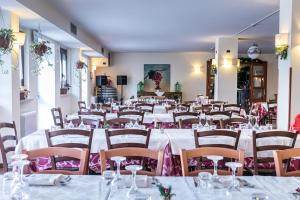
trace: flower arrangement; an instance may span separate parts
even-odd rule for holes
[[[4,62],[1,58],[1,56],[10,53],[12,51],[13,43],[16,39],[13,33],[13,30],[11,29],[1,28],[0,31],[0,65],[1,67],[4,63]]]
[[[285,60],[287,59],[288,51],[288,45],[282,45],[280,46],[275,48],[275,53],[281,60]]]
[[[172,192],[172,188],[171,186],[167,187],[165,187],[161,184],[158,184],[160,185],[157,185],[158,189],[159,189],[160,195],[162,199],[163,200],[171,200],[172,197],[176,195],[174,193],[170,193]]]
[[[50,46],[49,48],[49,41],[39,41],[41,42],[36,42],[32,44],[30,48],[32,54],[33,53],[35,58],[35,62],[36,60],[38,66],[36,68],[33,72],[39,74],[43,67],[41,64],[45,61],[47,61],[48,65],[48,66],[52,67],[53,65],[48,60],[48,56],[52,54],[52,50]]]

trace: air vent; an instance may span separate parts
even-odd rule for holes
[[[70,25],[71,34],[72,33],[75,35],[77,35],[77,26],[72,23]]]

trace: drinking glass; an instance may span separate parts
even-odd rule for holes
[[[136,184],[136,175],[137,171],[141,170],[142,168],[142,166],[140,165],[128,165],[130,166],[126,166],[126,170],[130,170],[132,173],[132,184],[128,192],[127,193],[127,198],[131,199],[135,199],[135,197],[140,195],[140,191],[139,193],[138,188]]]
[[[266,125],[267,130],[272,130],[273,129],[273,125],[269,123],[267,124]]]
[[[86,127],[83,122],[82,120],[78,128],[81,129],[86,129]]]
[[[2,193],[4,200],[9,200],[11,192],[11,183],[14,177],[14,176],[13,172],[7,172],[3,174],[2,186],[1,190],[2,188]]]
[[[30,162],[27,160],[14,160],[13,163],[14,169],[17,169],[15,182],[14,180],[12,183],[12,188],[10,198],[14,200],[27,200],[29,199],[29,195],[27,191],[28,187],[27,183],[23,181],[23,174],[24,166],[29,164]],[[22,153],[20,156],[15,156],[21,158],[22,157]]]
[[[126,160],[126,157],[118,156],[114,156],[116,157],[112,157],[111,160],[116,162],[117,168],[117,172],[113,180],[112,181],[112,188],[117,189],[123,188],[125,187],[125,183],[124,179],[120,173],[120,168],[121,162]]]
[[[99,186],[100,192],[99,191],[100,196],[100,200],[104,200],[108,199],[110,194],[111,188],[111,183],[115,176],[115,172],[110,170],[105,170],[107,171],[104,171],[100,180]]]
[[[255,117],[255,122],[254,129],[259,130],[259,126],[258,121],[259,121],[259,117]]]
[[[242,167],[242,164],[238,162],[227,162],[225,165],[230,168],[231,168],[232,172],[232,183],[230,187],[227,189],[231,192],[232,191],[238,191],[240,190],[240,186],[238,182],[236,180],[236,172],[237,168]]]
[[[212,155],[211,156],[207,156],[208,159],[213,161],[214,166],[214,170],[212,178],[213,183],[214,182],[219,182],[219,177],[217,173],[218,167],[218,161],[223,159],[223,158],[222,156]]]
[[[198,175],[200,181],[199,184],[200,188],[205,190],[209,189],[209,181],[210,181],[212,177],[211,173],[207,172],[200,172]]]

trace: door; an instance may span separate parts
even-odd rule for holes
[[[253,63],[251,67],[251,81],[250,98],[252,103],[259,102],[265,102],[266,100],[267,79],[267,63],[265,62],[261,62],[257,63]]]

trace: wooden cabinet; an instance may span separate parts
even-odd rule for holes
[[[206,87],[206,97],[207,95],[209,99],[214,99],[214,95],[215,81],[215,70],[212,66],[212,59],[211,59],[207,61],[207,70]]]

